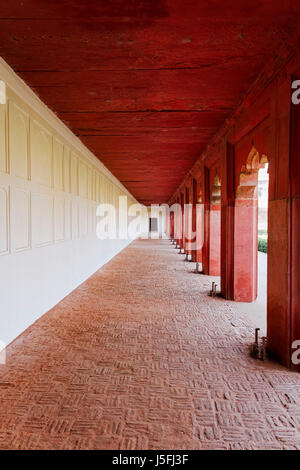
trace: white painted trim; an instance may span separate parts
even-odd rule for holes
[[[138,202],[133,196],[113,174],[108,169],[81,141],[58,117],[54,112],[49,109],[33,91],[13,70],[4,60],[1,56],[0,59],[0,77],[13,92],[17,95],[43,119],[59,134],[66,139],[67,142],[79,152],[81,153],[109,179],[129,196],[137,202]]]

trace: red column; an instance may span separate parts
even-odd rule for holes
[[[202,202],[202,200],[199,195],[200,191],[199,189],[200,185],[199,177],[198,180],[193,178],[192,187],[192,231],[195,235],[193,239],[192,256],[192,261],[198,263],[202,263],[202,254],[204,234],[204,212]]]
[[[180,248],[184,250],[185,245],[184,234],[184,195],[182,192],[180,196],[181,214],[181,224],[182,230],[181,237],[179,241]]]
[[[210,227],[210,204],[209,200],[210,196],[209,185],[209,169],[205,167],[203,169],[203,187],[204,209],[204,240],[202,252],[202,270],[204,274],[209,274],[209,245],[210,239],[209,235]]]
[[[205,168],[204,171],[204,191],[205,195],[204,222],[204,235],[203,258],[203,272],[208,275],[219,276],[221,267],[221,252],[220,254],[221,246],[221,193],[220,195],[221,188],[218,183],[219,179],[216,175],[214,183],[210,189],[210,174],[209,169]]]
[[[233,263],[234,275],[234,301],[251,302],[257,298],[257,263],[258,239],[257,234],[258,226],[257,179],[257,174],[254,174],[250,177],[257,180],[252,181],[253,185],[243,186],[239,186],[236,196],[234,214],[234,259]]]
[[[204,234],[204,206],[201,200],[200,202],[199,200],[196,213],[196,243],[195,258],[195,262],[200,263],[202,263],[203,257]]]
[[[197,180],[193,178],[192,185],[192,231],[196,236],[192,239],[193,247],[191,251],[192,261],[195,262],[201,262],[197,260],[198,256],[197,237],[197,210],[198,195]]]
[[[224,296],[229,299],[238,301],[251,302],[255,300],[257,296],[257,227],[258,219],[257,186],[259,162],[257,162],[246,169],[246,166],[239,178],[239,185],[235,190],[235,162],[234,147],[228,144],[226,154],[226,160],[223,164],[223,177],[224,185],[222,193],[222,237],[221,248],[222,252],[221,283],[221,289]],[[249,156],[245,155],[245,164]]]
[[[180,198],[179,196],[176,200],[175,204],[174,221],[174,233],[176,244],[178,247],[180,244],[181,234],[180,227],[182,219],[180,210],[178,209],[181,207],[180,202]]]
[[[191,226],[192,218],[191,220],[192,212],[191,214],[190,195],[190,189],[187,187],[185,190],[185,198],[184,219],[184,226],[185,234],[184,241],[185,239],[184,248],[185,252],[187,255],[191,255]]]
[[[220,276],[220,258],[221,224],[221,207],[220,203],[210,204],[210,209],[209,218],[210,216],[209,225],[210,226],[209,233],[209,265],[208,274],[214,276]]]
[[[174,213],[172,210],[169,214],[169,220],[170,238],[173,239],[174,239]]]
[[[233,268],[234,256],[234,196],[235,191],[234,182],[235,167],[234,154],[234,146],[228,143],[227,143],[223,150],[222,167],[222,176],[221,197],[222,201],[221,210],[221,291],[223,296],[227,299],[234,300],[234,291],[233,287],[234,283],[234,272]]]
[[[300,303],[299,299],[300,277],[300,198],[300,189],[299,185],[300,175],[300,110],[299,105],[291,105],[291,83],[289,77],[285,82],[279,83],[274,97],[271,114],[272,120],[272,158],[269,166],[270,182],[268,258],[268,308],[267,326],[268,350],[271,355],[285,365],[290,366],[300,371],[300,365],[292,362],[292,356],[295,351],[292,347],[294,341],[300,340]]]

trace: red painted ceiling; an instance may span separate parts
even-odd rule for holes
[[[296,31],[300,12],[300,1],[254,0],[207,0],[101,0],[97,1],[69,0],[0,0],[0,54],[46,103],[125,185],[139,201],[146,203],[167,201],[206,145],[238,103],[261,70],[266,60],[276,52],[281,42],[289,42]]]

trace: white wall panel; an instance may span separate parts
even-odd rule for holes
[[[31,197],[32,203],[32,231],[33,243],[35,247],[39,247],[47,245],[53,242],[53,198],[51,194],[39,193],[33,193]]]
[[[13,251],[20,251],[26,250],[31,248],[31,216],[30,193],[28,190],[22,188],[14,187],[12,191],[11,198],[11,218],[12,220],[11,227],[13,243]]]
[[[61,142],[56,138],[54,138],[53,143],[53,176],[54,188],[59,190],[63,190],[64,188],[64,152],[63,143]]]
[[[65,217],[65,224],[64,228],[65,236],[65,240],[70,240],[72,235],[72,203],[70,199],[65,199],[65,207],[64,211]]]
[[[85,202],[81,202],[79,208],[79,219],[80,229],[79,233],[80,237],[83,237],[87,235],[88,231],[88,216],[87,203]]]
[[[65,229],[65,202],[63,198],[64,197],[57,196],[54,200],[54,239],[56,242],[65,240],[64,239]]]
[[[79,236],[79,211],[78,202],[75,200],[73,200],[72,203],[72,208],[71,212],[72,220],[72,239],[77,239]]]
[[[35,120],[33,118],[30,123],[30,146],[31,168],[31,176],[32,180],[38,183],[46,186],[51,187],[52,183],[52,137],[50,133]]]
[[[29,115],[16,104],[9,100],[9,156],[10,170],[12,174],[25,179],[29,178],[29,159],[28,150],[29,128]]]
[[[9,251],[9,191],[8,187],[0,186],[0,255],[7,254]]]
[[[91,202],[93,199],[92,182],[93,172],[92,174],[92,170],[89,166],[88,171],[88,192],[87,197]]]
[[[70,151],[65,145],[64,148],[64,164],[63,168],[64,172],[64,188],[65,192],[69,193],[71,189],[70,184]]]
[[[71,192],[75,195],[79,194],[78,193],[78,159],[76,155],[72,152],[71,153],[70,167],[71,185]]]
[[[7,162],[6,141],[6,105],[0,104],[0,172],[6,173],[8,169],[7,166]]]
[[[88,172],[87,165],[83,162],[80,159],[79,164],[79,195],[84,198],[87,198],[88,196]]]

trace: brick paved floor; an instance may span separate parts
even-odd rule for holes
[[[184,260],[167,240],[153,241],[139,240],[132,244],[38,321],[7,348],[7,365],[0,365],[0,448],[35,449],[172,449],[261,449],[300,448],[300,375],[289,371],[271,362],[263,363],[248,357],[248,346],[253,338],[253,328],[248,317],[240,311],[238,304],[207,296],[211,278],[192,273],[193,265]]]

